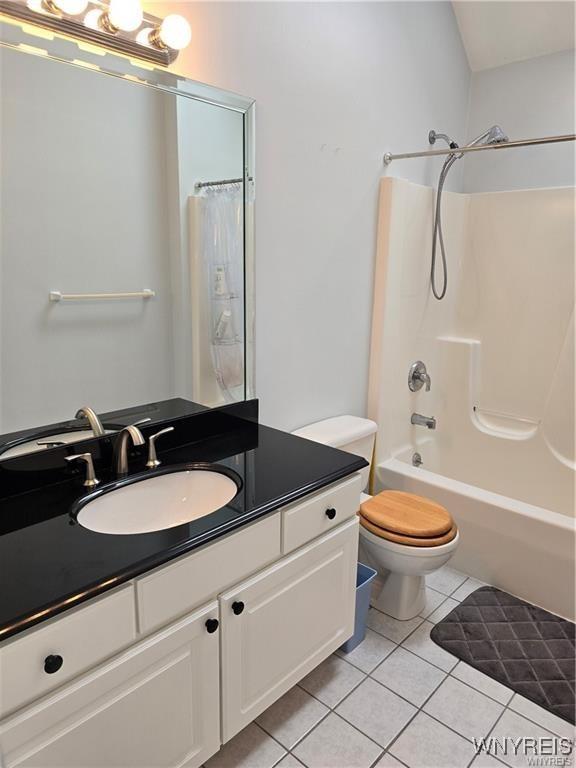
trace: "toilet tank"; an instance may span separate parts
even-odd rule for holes
[[[376,423],[368,419],[347,415],[342,415],[313,423],[294,431],[293,434],[298,436],[361,456],[370,464],[372,460],[375,437],[377,429]],[[368,484],[370,465],[360,471],[363,481],[363,489]]]

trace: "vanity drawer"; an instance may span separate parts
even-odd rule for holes
[[[129,585],[95,600],[85,607],[80,607],[63,616],[49,621],[35,629],[0,646],[0,718],[28,702],[39,697],[114,654],[136,640],[135,608],[133,587]]]
[[[281,554],[280,539],[280,514],[276,513],[260,521],[227,536],[136,580],[139,632],[147,633],[185,614],[230,586],[278,558]]]
[[[282,510],[282,548],[284,554],[290,552],[311,540],[323,534],[356,514],[359,509],[362,486],[362,480],[360,474],[356,474],[340,483],[318,493],[297,504]]]

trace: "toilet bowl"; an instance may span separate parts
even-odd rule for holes
[[[359,560],[378,571],[372,594],[372,605],[396,619],[408,620],[421,613],[425,604],[425,576],[439,569],[449,561],[458,546],[459,534],[453,521],[447,510],[430,500],[399,492],[384,492],[373,497],[363,493],[361,497]],[[377,424],[369,420],[350,416],[339,416],[309,425],[293,432],[302,437],[363,456],[370,463],[372,459]],[[369,467],[360,473],[367,484]]]
[[[425,604],[425,576],[437,570],[447,563],[456,550],[459,540],[459,533],[448,543],[431,547],[410,546],[393,542],[376,535],[361,526],[360,531],[359,559],[376,570],[378,574],[372,592],[372,606],[399,620],[408,620],[420,614]]]

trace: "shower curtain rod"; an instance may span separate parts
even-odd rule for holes
[[[518,140],[499,143],[477,145],[452,149],[449,148],[406,153],[394,154],[388,152],[384,154],[384,164],[389,165],[393,160],[444,155],[462,154],[472,152],[505,149],[509,148],[548,144],[572,141],[576,141],[576,133],[538,138]]]

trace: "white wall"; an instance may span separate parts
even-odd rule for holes
[[[193,27],[193,42],[173,67],[188,77],[251,96],[257,100],[256,381],[263,423],[288,429],[338,413],[365,414],[379,177],[383,174],[382,153],[426,146],[430,127],[464,136],[468,98],[469,70],[450,2],[326,3],[145,3],[148,10],[164,17],[169,11],[186,14]],[[423,184],[437,177],[438,162],[410,161],[395,164],[394,173]],[[458,168],[449,182],[458,186]]]
[[[468,141],[478,135],[495,123],[499,124],[511,139],[541,137],[549,135],[575,133],[575,59],[573,50],[553,54],[478,72],[472,74]],[[574,141],[566,144],[514,149],[468,155],[465,160],[464,187],[466,191],[493,191],[540,187],[573,186],[575,182],[575,150]]]
[[[2,312],[0,319],[0,364],[2,383],[0,432],[6,432],[74,417],[77,408],[87,404],[101,412],[171,396],[173,387],[169,256],[165,247],[167,234],[164,155],[157,150],[165,144],[163,111],[166,95],[117,79],[3,48],[1,54],[2,95],[0,156],[2,173],[0,284]],[[112,302],[52,303],[47,299],[50,289],[68,293],[136,291],[146,287],[158,291],[155,299]]]

